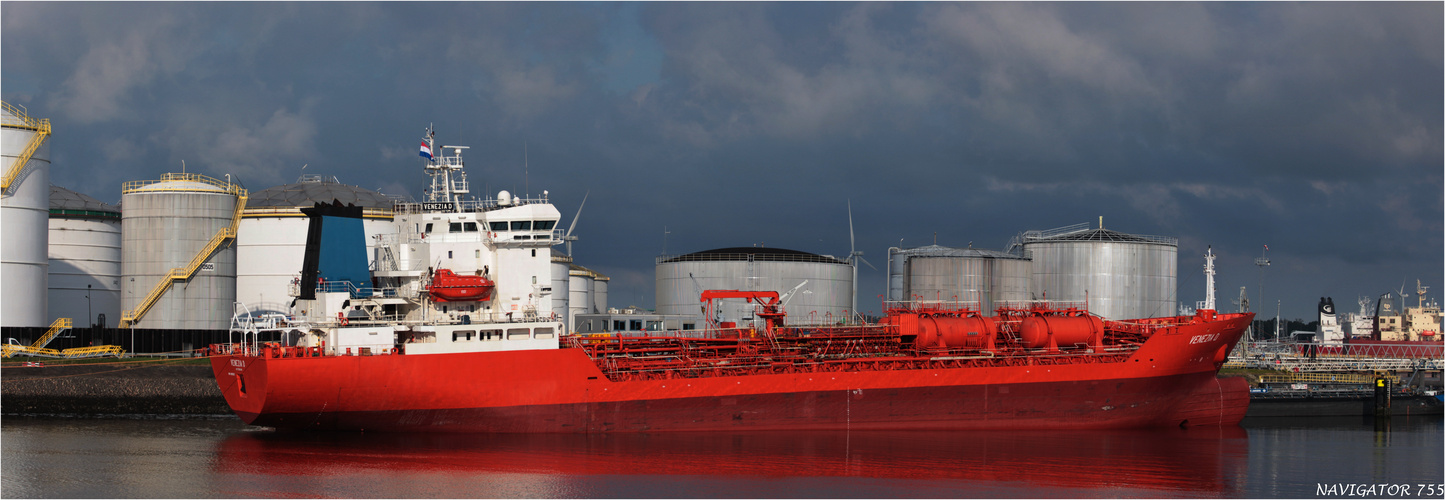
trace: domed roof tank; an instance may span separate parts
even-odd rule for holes
[[[116,326],[121,310],[121,288],[122,234],[120,209],[82,193],[51,185],[49,235],[48,319],[72,318],[76,328],[102,323],[99,319],[103,314],[105,326]]]

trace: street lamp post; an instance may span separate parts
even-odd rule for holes
[[[86,294],[87,302],[87,324],[93,327],[94,323],[92,314],[91,301],[91,297],[92,285],[87,283],[87,296]]]

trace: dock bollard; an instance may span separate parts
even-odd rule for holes
[[[1388,378],[1378,377],[1375,380],[1374,416],[1379,417],[1391,417],[1391,382]]]

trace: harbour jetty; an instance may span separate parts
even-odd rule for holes
[[[27,366],[23,364],[7,365],[0,369],[0,412],[8,415],[25,414],[52,414],[86,416],[153,415],[232,415],[207,365],[180,365],[149,362],[122,362],[118,363]]]

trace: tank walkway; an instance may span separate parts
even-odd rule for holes
[[[50,121],[46,119],[37,119],[29,117],[24,108],[17,108],[5,102],[0,102],[0,106],[8,114],[0,127],[34,131],[34,135],[12,164],[5,172],[3,178],[0,182],[0,191],[9,194],[12,187],[29,165],[30,160],[52,131]]]
[[[171,287],[174,282],[189,280],[222,244],[234,239],[248,199],[247,190],[229,182],[224,182],[199,174],[172,174],[164,174],[162,181],[129,181],[123,187],[123,194],[162,182],[183,180],[213,185],[237,197],[230,225],[220,229],[192,259],[186,266],[170,269],[140,302],[135,309],[122,312],[119,328],[128,328],[138,322],[146,313]]]

